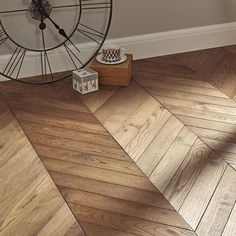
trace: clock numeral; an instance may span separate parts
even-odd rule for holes
[[[25,57],[26,53],[26,50],[20,47],[17,47],[11,57],[8,63],[4,69],[3,74],[8,75],[6,76],[12,77],[14,75],[15,78],[18,79]]]
[[[0,30],[0,45],[2,45],[8,38],[4,31],[2,30]]]
[[[100,45],[102,43],[97,40],[102,39],[106,36],[101,32],[99,32],[99,31],[92,28],[84,24],[80,23],[79,27],[77,29],[78,33],[79,32],[91,40],[95,42]]]
[[[82,0],[82,9],[85,10],[101,9],[104,9],[111,8],[111,2],[104,1],[98,2],[95,0],[97,2],[94,2],[94,0]]]
[[[40,53],[41,65],[42,80],[45,82],[49,81],[49,80],[53,81],[54,80],[54,76],[52,72],[52,68],[50,63],[48,55],[46,51],[44,51]]]
[[[81,66],[85,66],[84,65],[80,59],[79,56],[80,51],[76,45],[70,40],[70,42],[72,46],[69,47],[65,42],[64,45],[66,51],[70,58],[70,59],[74,66],[77,71],[80,68],[77,65],[77,63],[78,61]]]
[[[43,82],[47,82],[49,80],[53,81],[54,79],[53,73],[52,72],[52,68],[49,59],[46,49],[46,45],[45,40],[44,30],[42,28],[41,34],[42,32],[42,42],[43,50],[40,54],[41,64],[41,68],[42,78]]]

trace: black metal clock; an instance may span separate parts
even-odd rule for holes
[[[98,53],[106,38],[110,27],[112,14],[112,0],[30,0],[10,1],[0,0],[0,55],[4,55],[0,61],[0,74],[8,78],[22,82],[33,83],[39,83],[41,84],[54,82],[71,76],[73,70],[80,69],[87,65],[94,57]]]

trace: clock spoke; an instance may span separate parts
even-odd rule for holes
[[[67,54],[68,54],[71,61],[76,70],[80,69],[79,68],[77,65],[77,62],[79,62],[82,67],[84,66],[83,62],[80,59],[78,53],[79,55],[80,51],[74,43],[72,44],[72,48],[70,48],[65,42],[64,46],[66,50]]]
[[[0,47],[8,38],[4,31],[2,30],[0,30]]]
[[[42,80],[46,82],[47,80],[48,82],[48,71],[49,73],[50,78],[53,82],[54,79],[54,76],[52,72],[52,69],[49,58],[47,53],[45,39],[44,31],[42,28],[42,38],[43,50],[40,55],[41,59],[41,68],[42,76]]]
[[[85,10],[103,9],[111,8],[112,5],[110,1],[108,2],[109,1],[104,1],[98,2],[95,0],[96,1],[92,0],[82,0],[82,9]]]
[[[12,10],[0,11],[0,14],[4,14],[15,13],[27,12],[30,10],[28,9],[18,9],[16,10]]]
[[[14,52],[8,62],[2,73],[9,77],[15,77],[15,79],[18,79],[25,57],[26,53],[26,50],[20,47],[16,47],[15,51]]]
[[[103,33],[98,31],[98,30],[93,29],[93,28],[81,23],[80,23],[78,28],[77,29],[78,32],[82,34],[86,37],[100,45],[101,45],[101,42],[97,41],[103,39],[105,37],[105,33],[104,35]]]

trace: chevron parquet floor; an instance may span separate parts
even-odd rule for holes
[[[195,236],[194,232],[178,213],[148,179],[110,135],[79,100],[77,93],[71,90],[67,84],[62,82],[55,84],[41,87],[25,85],[11,82],[5,82],[0,84],[1,93],[35,149],[39,157],[79,223],[87,236],[122,235],[126,236],[138,235]],[[55,233],[45,233],[44,236],[51,235],[60,235]],[[32,235],[18,233],[19,236]],[[54,220],[55,227],[60,223]],[[7,218],[12,219],[11,214]],[[45,201],[49,200],[46,195]]]
[[[0,95],[0,236],[12,236],[39,235],[43,236],[48,235],[76,235],[80,236],[85,235],[59,192],[53,182],[21,128],[4,101]]]
[[[145,174],[199,236],[216,236],[220,235],[229,236],[236,236],[236,219],[235,215],[236,189],[236,89],[236,46],[227,47],[141,60],[135,62],[134,75],[134,80],[129,87],[120,89],[104,88],[97,93],[81,97],[83,101],[96,117],[112,135]]]
[[[170,236],[181,235],[216,236],[236,236],[236,118],[236,85],[233,79],[235,74],[236,50],[234,46],[230,47],[214,49],[136,61],[134,67],[134,79],[128,88],[102,87],[99,92],[79,97],[71,88],[70,81],[41,87],[8,82],[0,83],[0,92],[27,136],[57,187],[84,231],[88,236],[123,235],[139,235]],[[11,221],[18,212],[6,216]],[[55,225],[59,222],[51,220]],[[74,231],[71,235],[78,235]],[[0,206],[2,201],[0,196]],[[83,105],[80,100],[88,107]]]

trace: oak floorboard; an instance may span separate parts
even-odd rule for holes
[[[169,105],[165,106],[174,114],[179,116],[179,115],[188,117],[199,118],[205,120],[207,120],[221,122],[223,123],[236,125],[236,116],[214,112],[210,112],[206,110],[198,110],[190,108],[180,107]]]
[[[77,235],[81,236],[85,235],[78,223],[51,179],[24,133],[10,111],[6,110],[0,117],[0,123],[4,119],[0,128],[0,204],[0,235],[17,235],[21,236],[42,235],[50,235],[55,232],[59,235],[69,235],[73,227],[73,235]],[[4,101],[1,98],[0,96],[0,101]]]
[[[203,138],[202,140],[212,149],[217,151],[221,151],[234,154],[236,155],[236,143],[221,141],[209,139]]]
[[[149,177],[152,173],[155,168],[161,160],[183,128],[184,127],[182,123],[178,121],[175,117],[171,116],[169,120],[164,124],[160,131],[153,140],[148,147],[136,162],[140,169]],[[170,135],[165,135],[168,133]]]
[[[109,133],[113,134],[118,131],[121,125],[122,124],[126,121],[127,117],[128,117],[133,114],[136,110],[149,96],[146,92],[139,88],[139,87],[136,83],[132,82],[129,86],[130,87],[120,89],[116,94],[116,96],[113,96],[100,107],[97,110],[94,114],[108,131],[109,131]],[[125,106],[119,106],[122,105],[125,104]]]
[[[65,128],[51,126],[49,125],[44,125],[27,121],[21,121],[22,128],[23,126],[26,133],[28,133],[32,132],[37,133],[54,136],[59,137],[66,138],[74,140],[93,144],[94,143],[99,144],[97,145],[102,145],[114,148],[116,148],[120,146],[112,140],[109,135],[92,133]]]
[[[229,220],[228,220],[224,230],[222,236],[235,235],[236,235],[236,208],[235,205],[230,215]]]
[[[114,95],[119,89],[119,87],[115,87],[105,86],[101,88],[97,92],[90,94],[80,95],[80,99],[87,107],[92,113],[96,112],[99,107],[100,107]]]
[[[79,177],[52,171],[49,171],[50,175],[57,184],[59,188],[75,189],[76,190],[94,193],[106,196],[142,204],[147,206],[151,206],[168,209],[175,210],[168,202],[160,193],[159,191],[147,191],[140,189],[114,184],[96,180],[83,178]]]
[[[234,134],[236,129],[236,125],[232,124],[224,123],[225,122],[220,122],[204,119],[192,117],[179,115],[175,115],[176,117],[188,127],[191,129],[193,127],[203,128],[211,130],[220,131],[229,133]]]
[[[181,99],[185,100],[200,103],[198,104],[205,103],[207,102],[208,104],[225,106],[230,107],[236,108],[236,103],[230,99],[226,98],[216,97],[207,95],[197,94],[198,95],[192,93],[188,91],[177,91],[173,89],[173,87],[162,89],[164,88],[158,88],[152,89],[154,88],[148,88],[149,93],[155,98],[161,97]]]
[[[161,57],[157,57],[140,60],[138,60],[134,62],[134,71],[137,72],[147,72],[151,74],[159,75],[164,76],[172,76],[185,78],[189,78],[191,79],[196,78],[196,76],[191,69],[190,69],[181,63],[172,56],[163,56]],[[155,65],[159,64],[158,65],[158,66]]]
[[[193,133],[186,128],[183,128],[182,130],[173,142],[171,146],[155,169],[150,177],[151,182],[157,187],[160,192],[164,192],[164,191],[168,185],[175,174],[179,167],[182,163],[185,157],[188,153],[190,149],[191,149],[197,138]]]
[[[232,106],[227,107],[226,105],[220,105],[212,104],[208,103],[207,99],[206,98],[205,102],[197,102],[189,100],[183,99],[164,97],[157,95],[156,94],[155,98],[159,101],[165,106],[170,106],[170,107],[174,106],[188,108],[198,110],[211,112],[216,113],[225,114],[229,115],[236,116],[236,107],[232,107]]]
[[[70,206],[74,206],[75,210],[75,216],[77,216],[80,221],[89,223],[93,224],[95,223],[101,226],[110,227],[116,230],[120,230],[126,232],[142,236],[150,235],[177,236],[188,236],[197,235],[193,231],[165,225],[149,221],[145,221],[137,218],[116,214],[109,212],[92,208],[87,207],[79,204],[73,205],[75,204],[70,204]]]
[[[166,224],[172,226],[188,229],[191,229],[188,225],[184,220],[180,218],[178,212],[167,209],[152,207],[141,204],[119,199],[101,195],[76,190],[64,188],[59,188],[62,194],[66,197],[68,204],[75,204],[79,202],[81,205],[97,209],[102,210],[113,213],[122,214],[128,216],[146,220],[158,223]],[[142,212],[142,214],[139,213]]]
[[[194,84],[192,86],[188,85],[176,84],[175,83],[174,88],[172,83],[170,83],[163,81],[149,79],[149,80],[142,78],[136,78],[135,80],[139,85],[144,87],[146,90],[159,88],[160,89],[168,89],[173,88],[174,91],[183,92],[188,92],[196,95],[206,95],[218,98],[226,98],[228,97],[218,90],[214,88],[209,88],[195,87]]]
[[[198,139],[193,146],[183,162],[174,176],[170,183],[167,187],[164,192],[164,195],[167,199],[175,208],[175,209],[179,210],[188,194],[198,177],[201,171],[204,167],[208,159],[211,152],[212,152],[202,141]]]
[[[95,114],[98,119],[124,149],[135,162],[145,150],[165,123],[169,118],[171,116],[169,112],[165,109],[153,98],[143,90],[136,84],[133,81],[130,86],[126,88],[120,90],[106,103],[97,110]],[[131,97],[130,94],[135,94]],[[126,101],[125,103],[124,98]]]
[[[209,203],[214,192],[217,187],[220,180],[227,166],[227,163],[221,159],[218,155],[212,152],[208,159],[199,176],[192,187],[181,207],[179,211],[180,213],[193,229],[195,230],[199,222]]]
[[[217,151],[215,152],[222,157],[231,167],[235,169],[236,172],[236,155],[232,153]]]
[[[35,148],[40,158],[77,220],[96,226],[95,231],[104,226],[104,232],[110,232],[119,234],[150,235],[160,234],[167,235],[184,235],[195,235],[182,218],[140,170],[114,139],[89,111],[84,108],[76,92],[72,90],[68,82],[59,82],[55,85],[45,86],[41,95],[36,87],[31,90],[36,98],[31,102],[27,103],[25,97],[16,101],[16,97],[25,92],[22,86],[16,89],[18,93],[10,92],[10,86],[6,85],[7,90],[4,94],[5,98],[24,130],[27,136]],[[153,98],[141,89],[138,95],[139,101],[129,115],[133,115],[143,102],[148,100],[156,106],[157,110],[162,112],[160,104]],[[92,209],[99,213],[99,219],[95,221],[92,215],[87,214],[85,222],[82,212],[76,211],[85,204],[87,209]],[[66,235],[73,235],[77,227],[73,223],[68,230]],[[51,220],[46,228],[53,224],[58,228],[58,224],[63,225],[60,220],[56,221]],[[113,95],[107,100],[102,100],[102,107],[108,104]],[[112,225],[106,222],[106,216],[112,216]],[[71,98],[72,105],[65,109],[66,103],[70,103]],[[140,87],[134,83],[133,91]],[[126,227],[122,227],[121,222],[126,222]],[[85,231],[86,235],[90,236],[91,231]],[[142,230],[142,225],[147,225],[145,230]],[[130,104],[135,100],[131,97]],[[152,115],[153,106],[149,111]],[[135,222],[130,224],[126,220]],[[55,108],[52,104],[55,99]],[[149,103],[144,107],[148,109]],[[31,95],[28,90],[27,96]],[[151,124],[150,130],[154,128]],[[119,94],[118,90],[115,94]],[[127,95],[130,91],[126,91]],[[77,108],[75,100],[78,104]],[[72,115],[70,120],[70,112]]]
[[[50,147],[59,148],[63,147],[64,149],[78,152],[82,152],[94,155],[97,155],[105,157],[111,157],[115,159],[122,160],[123,160],[127,157],[123,150],[122,150],[118,147],[112,147],[99,145],[95,143],[90,143],[82,142],[75,140],[59,137],[37,133],[29,132],[27,135],[32,143],[34,144],[41,145],[45,145]]]
[[[236,172],[232,168],[228,166],[222,178],[206,211],[197,228],[197,234],[200,235],[218,236],[222,235],[224,229],[228,221],[236,200]],[[235,222],[235,219],[232,220]]]
[[[119,160],[91,154],[67,150],[60,148],[49,147],[44,145],[36,145],[35,143],[34,147],[36,151],[40,157],[47,157],[59,160],[66,161],[83,165],[88,166],[95,167],[107,170],[111,170],[117,172],[125,173],[140,176],[144,176],[144,174],[140,172],[140,171],[137,166],[134,165],[129,159]]]
[[[78,165],[78,164],[67,161],[56,160],[51,158],[41,157],[41,159],[47,170],[54,171],[66,174],[73,175],[85,178],[97,180],[110,183],[122,185],[150,191],[155,191],[155,187],[148,181],[147,181],[146,177],[138,176],[134,176],[134,175],[117,172],[112,171],[93,167]]]
[[[87,233],[88,235],[105,236],[109,236],[113,235],[114,236],[137,236],[137,234],[132,234],[127,232],[123,232],[119,230],[119,231],[107,226],[108,227],[98,225],[96,224],[91,224],[86,222],[82,222],[81,220],[81,224],[84,229]]]

